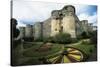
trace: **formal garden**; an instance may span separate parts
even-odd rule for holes
[[[50,64],[65,63],[81,62],[88,61],[93,61],[93,60],[96,61],[97,60],[96,56],[97,44],[97,34],[95,30],[94,32],[90,33],[89,36],[84,33],[77,39],[72,39],[70,35],[65,33],[61,33],[56,35],[53,37],[46,38],[42,39],[37,39],[36,41],[32,42],[25,41],[21,42],[21,44],[15,49],[17,53],[17,59],[16,57],[17,61],[15,62],[18,62],[18,65],[26,65],[35,64],[33,65],[40,64]],[[91,58],[93,58],[92,56],[94,53],[95,57],[94,59]]]

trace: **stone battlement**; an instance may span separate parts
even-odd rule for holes
[[[65,6],[60,10],[53,10],[51,13],[51,17],[46,20],[42,22],[35,23],[33,26],[27,25],[24,32],[21,33],[25,36],[32,37],[34,37],[34,39],[42,38],[46,38],[54,36],[59,33],[61,32],[70,34],[72,38],[76,38],[79,36],[77,35],[83,34],[81,33],[85,31],[87,33],[91,30],[92,32],[92,25],[88,23],[88,20],[85,20],[85,19],[81,21],[80,21],[75,12],[76,12],[75,7],[71,5],[67,5]]]

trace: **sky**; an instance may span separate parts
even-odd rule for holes
[[[62,9],[65,5],[71,5],[75,6],[76,11],[76,15],[77,15],[80,21],[83,20],[88,20],[89,23],[93,23],[93,25],[97,25],[97,6],[95,5],[82,5],[68,4],[64,3],[66,4],[60,3],[54,3],[44,2],[40,2],[26,1],[13,1],[13,7],[12,5],[13,11],[12,17],[17,19],[18,23],[18,26],[26,26],[26,24],[31,24],[32,25],[37,22],[41,22],[44,21],[50,17],[51,15],[52,10],[58,10]]]

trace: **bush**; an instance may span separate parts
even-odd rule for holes
[[[51,37],[51,42],[60,43],[71,43],[71,39],[72,41],[70,34],[64,33],[60,33],[58,34],[57,34],[53,37]]]
[[[36,39],[33,41],[39,42],[43,41],[43,38],[40,37]]]
[[[82,39],[91,38],[94,34],[94,32],[90,32],[90,30],[87,34],[85,31],[81,33],[82,34],[78,36],[78,39]]]
[[[77,43],[79,40],[76,38],[72,38],[71,41],[71,43]]]
[[[49,42],[49,37],[47,38],[43,38],[43,42],[45,43]]]
[[[78,40],[82,39],[86,39],[91,37],[92,36],[92,32],[85,33],[87,32],[84,31],[79,35],[77,37]]]
[[[84,31],[83,33],[82,31],[81,37],[82,39],[89,38],[88,34]]]
[[[31,42],[35,39],[33,37],[25,37],[23,38],[24,40],[25,41]]]

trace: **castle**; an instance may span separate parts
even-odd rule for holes
[[[71,5],[66,5],[68,6],[64,6],[61,10],[53,10],[51,13],[51,17],[46,20],[42,22],[37,22],[33,25],[28,25],[25,27],[20,27],[20,32],[21,30],[20,36],[21,38],[26,37],[34,37],[34,39],[42,38],[46,38],[54,36],[59,33],[61,32],[70,34],[71,36],[71,38],[76,38],[81,34],[83,33],[81,32],[86,32],[87,34],[92,31],[93,31],[93,27],[91,23],[88,23],[88,20],[84,20],[80,21],[75,12],[76,12],[75,9],[75,7]]]

